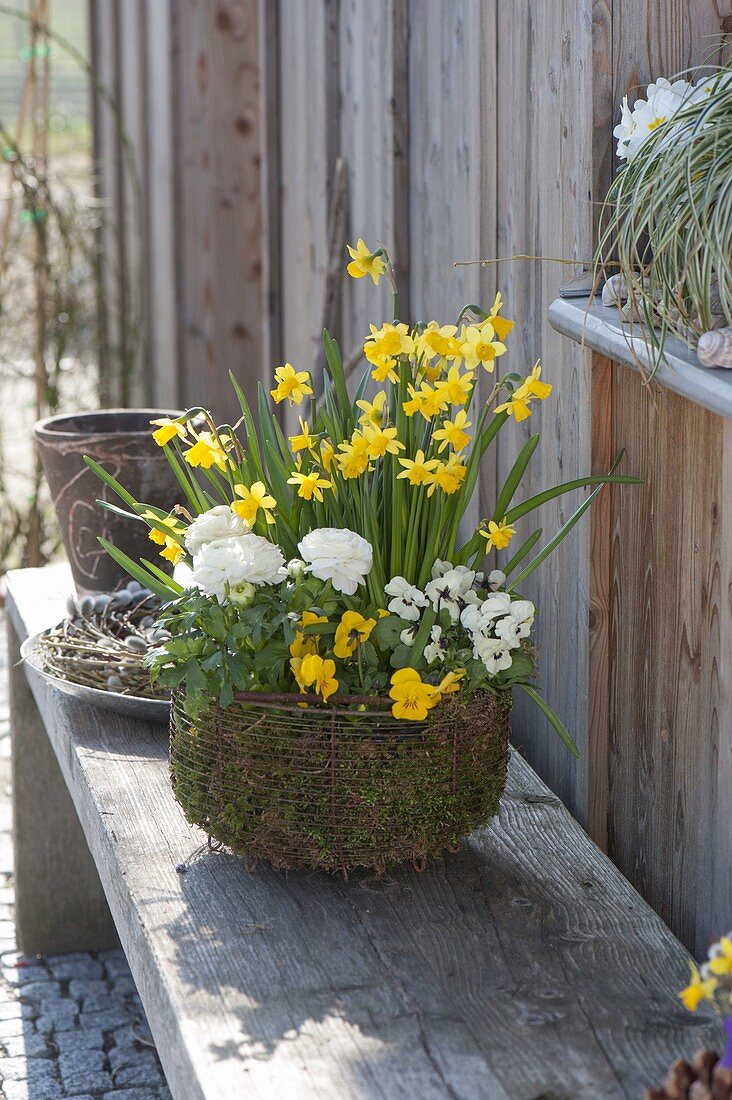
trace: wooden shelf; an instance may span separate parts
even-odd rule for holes
[[[638,370],[636,355],[644,366],[651,368],[653,349],[646,347],[641,330],[637,326],[632,330],[620,321],[617,309],[602,306],[597,299],[590,304],[588,299],[567,299],[557,298],[549,308],[549,321],[556,330],[584,346],[628,367]],[[732,370],[720,368],[706,368],[700,365],[695,355],[679,339],[668,337],[664,347],[664,360],[659,366],[654,377],[659,384],[671,390],[725,418],[732,418]]]

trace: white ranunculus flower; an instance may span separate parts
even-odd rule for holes
[[[260,536],[249,533],[242,536],[220,539],[204,544],[194,556],[192,576],[193,583],[208,595],[215,596],[221,603],[226,600],[229,588],[236,588],[247,582],[254,585],[274,584],[282,580],[281,571],[284,565],[284,558],[279,547]]]
[[[193,580],[192,570],[189,564],[185,561],[181,561],[174,567],[172,576],[174,581],[179,584],[185,589],[190,589],[196,587]]]
[[[420,619],[422,609],[428,606],[429,601],[423,592],[418,588],[412,585],[404,577],[396,576],[389,581],[384,590],[386,594],[393,597],[387,605],[388,610],[401,618],[415,622]]]
[[[186,548],[192,557],[207,543],[238,536],[246,534],[250,529],[248,524],[227,505],[219,505],[200,515],[194,519],[187,529],[185,537]]]
[[[330,580],[335,590],[347,595],[353,595],[371,571],[373,560],[372,544],[356,533],[346,528],[318,528],[306,535],[298,545],[302,557],[308,564],[309,572],[318,579],[325,581]]]

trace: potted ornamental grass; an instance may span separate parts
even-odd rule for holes
[[[693,80],[658,78],[631,107],[626,96],[615,132],[620,167],[602,206],[600,243],[596,257],[598,279],[607,271],[615,271],[603,288],[603,304],[620,307],[621,319],[643,336],[654,371],[661,361],[666,336],[675,336],[695,351],[702,366],[732,367],[732,208],[730,204],[730,179],[732,175],[732,66],[692,74]]]
[[[613,472],[574,480],[517,501],[521,481],[540,438],[533,434],[522,447],[490,514],[464,537],[461,524],[477,484],[483,457],[500,433],[531,417],[552,393],[538,363],[524,376],[499,371],[514,322],[503,317],[500,294],[488,311],[470,304],[450,324],[391,321],[372,328],[364,343],[365,370],[353,394],[349,393],[338,344],[324,332],[325,367],[320,398],[310,374],[288,363],[276,369],[269,394],[261,387],[256,411],[232,377],[242,413],[237,425],[215,424],[205,407],[155,421],[153,437],[176,472],[181,500],[171,511],[137,499],[92,458],[87,463],[122,500],[117,511],[149,528],[149,540],[165,561],[133,560],[105,541],[105,548],[134,578],[166,600],[160,617],[168,638],[148,658],[154,684],[171,689],[171,770],[175,793],[188,818],[249,859],[265,858],[277,867],[338,870],[410,860],[420,868],[429,854],[453,845],[496,813],[505,783],[512,690],[522,690],[534,700],[572,753],[577,751],[569,733],[534,687],[535,651],[530,638],[536,607],[521,593],[524,583],[576,524],[604,483],[636,481]],[[533,529],[531,514],[550,499],[587,485],[596,487],[561,529],[540,548],[541,529]],[[384,249],[372,251],[360,240],[347,270],[352,277],[388,278],[398,302],[392,266]],[[286,435],[278,412],[289,405],[298,413],[298,430]],[[479,399],[477,381],[485,373],[493,383],[487,398]],[[486,554],[499,553],[499,566],[485,572]]]

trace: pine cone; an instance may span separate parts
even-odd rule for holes
[[[683,1059],[677,1060],[671,1067],[661,1087],[646,1090],[643,1100],[732,1100],[732,1069],[723,1069],[718,1067],[719,1055],[710,1050],[700,1050],[690,1063]]]

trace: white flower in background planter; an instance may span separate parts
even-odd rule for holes
[[[186,549],[193,557],[205,544],[216,541],[244,535],[250,530],[249,525],[227,505],[219,505],[196,517],[187,529],[185,540]]]
[[[373,560],[372,544],[356,533],[346,528],[319,528],[312,531],[301,540],[298,547],[310,573],[318,579],[331,582],[335,590],[347,595],[353,595],[371,571]]]
[[[274,584],[282,580],[281,571],[284,566],[284,558],[279,547],[260,536],[249,533],[242,536],[220,539],[204,544],[194,556],[192,578],[194,585],[208,595],[214,596],[222,603],[226,600],[229,589],[237,589],[246,582],[253,585]]]
[[[621,110],[621,122],[613,129],[614,136],[618,138],[617,155],[620,159],[632,160],[648,137],[654,130],[667,124],[678,112],[684,106],[697,100],[699,93],[688,81],[678,80],[673,83],[662,77],[647,86],[646,99],[637,99],[631,111],[626,95],[623,100]]]
[[[404,577],[396,576],[389,581],[384,590],[386,594],[393,597],[387,605],[389,611],[403,619],[416,622],[420,619],[421,609],[427,607],[429,602],[424,593],[418,588],[412,585]]]

